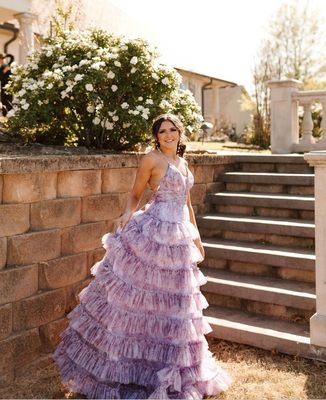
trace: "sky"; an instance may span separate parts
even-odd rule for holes
[[[161,54],[161,61],[172,65],[237,83],[245,86],[248,91],[252,93],[252,71],[255,57],[259,48],[261,41],[266,34],[266,28],[271,17],[284,2],[284,0],[168,0],[161,1],[153,0],[106,0],[139,23],[143,30],[144,34],[158,49]],[[326,18],[326,0],[296,0],[300,4],[308,3]]]

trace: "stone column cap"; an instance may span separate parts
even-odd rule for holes
[[[275,88],[276,87],[293,87],[298,88],[302,83],[301,81],[294,79],[286,79],[284,80],[271,80],[267,82],[267,86]]]
[[[319,150],[317,151],[313,151],[304,154],[304,159],[312,166],[325,165],[326,168],[326,150]]]

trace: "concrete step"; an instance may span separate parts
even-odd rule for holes
[[[313,174],[315,169],[307,164],[299,164],[277,163],[262,163],[254,161],[252,162],[241,162],[235,165],[235,170],[241,172],[239,171],[246,172],[256,172],[277,173],[281,173],[302,174]]]
[[[227,230],[247,233],[268,233],[276,235],[292,236],[296,237],[313,238],[315,237],[315,224],[310,221],[289,219],[275,219],[250,216],[244,216],[224,215],[213,213],[202,215],[198,215],[196,218],[197,224],[199,228],[203,228],[211,230]]]
[[[276,154],[270,154],[252,153],[250,154],[238,154],[233,156],[233,160],[238,163],[252,163],[252,162],[265,164],[263,163],[291,164],[302,164],[307,165],[307,163],[302,155],[298,154],[288,154],[284,155]]]
[[[215,193],[211,193],[207,194],[206,199],[207,202],[212,204],[233,205],[254,207],[275,208],[302,210],[314,210],[314,204],[315,198],[312,196],[300,196],[281,194],[271,194],[235,192],[219,192]]]
[[[310,335],[308,327],[292,322],[276,320],[270,317],[250,313],[239,310],[210,305],[208,308],[203,310],[203,314],[213,330],[207,335],[209,336],[224,340],[248,345],[268,350],[276,350],[282,353],[299,356],[326,362],[326,350],[310,344]]]
[[[306,186],[314,186],[314,174],[295,174],[285,173],[247,172],[236,172],[226,172],[219,176],[219,180],[223,182],[248,183],[261,184],[269,185],[270,184],[295,185]]]
[[[313,251],[305,249],[281,248],[278,246],[270,246],[248,242],[231,241],[220,239],[203,238],[202,241],[205,251],[205,255],[209,258],[237,261],[248,263],[257,263],[279,267],[307,270],[314,271],[315,265],[315,255]]]
[[[213,268],[208,268],[202,267],[201,270],[207,278],[207,283],[200,288],[206,297],[207,296],[210,304],[234,308],[238,308],[246,311],[278,317],[284,320],[295,321],[304,324],[309,324],[309,320],[316,310],[316,304],[315,285],[310,283],[286,280],[263,276],[250,276],[233,272],[228,270],[217,270]]]
[[[230,192],[246,192],[269,193],[276,193],[292,195],[307,195],[314,196],[314,186],[289,185],[276,184],[272,184],[266,185],[267,184],[247,183],[242,183],[226,182],[225,185],[222,189]]]

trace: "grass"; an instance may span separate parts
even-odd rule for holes
[[[243,345],[207,337],[210,347],[218,363],[229,372],[233,379],[233,383],[227,391],[215,397],[210,396],[209,399],[230,400],[248,399],[253,400],[285,400],[326,399],[326,364],[316,361],[287,355]],[[32,369],[24,376],[19,378],[11,385],[0,390],[0,398],[23,399],[55,399],[78,398],[77,394],[70,392],[60,381],[58,370],[55,364],[51,363],[50,365]]]

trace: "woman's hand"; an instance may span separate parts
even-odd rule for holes
[[[205,251],[200,238],[198,238],[194,240],[194,242],[197,247],[201,253],[203,258],[205,258]]]
[[[121,215],[118,220],[118,225],[122,230],[124,227],[128,222],[131,218],[133,214],[133,212],[129,211],[130,212],[126,212]]]

